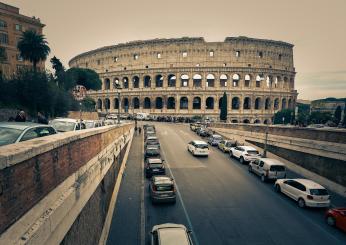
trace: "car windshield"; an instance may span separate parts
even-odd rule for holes
[[[329,195],[327,190],[325,189],[310,189],[310,191],[311,195],[322,196]]]
[[[22,132],[22,130],[16,129],[7,128],[1,127],[0,130],[0,146],[6,145],[9,144],[15,143],[15,142],[18,138]]]
[[[95,127],[94,126],[94,122],[85,122],[86,128],[87,129]]]
[[[249,154],[256,155],[254,154],[258,154],[260,153],[256,150],[248,150],[247,153]]]
[[[148,149],[145,151],[149,154],[159,154],[159,150],[157,149]]]
[[[275,171],[280,172],[281,171],[285,171],[285,167],[281,165],[273,165],[270,167],[270,171]]]
[[[173,185],[156,185],[156,190],[159,191],[172,191],[173,189]]]
[[[208,145],[206,144],[196,144],[196,148],[204,149],[208,149]]]
[[[150,164],[150,168],[162,168],[163,165],[159,163],[155,164],[157,163],[153,164]]]
[[[59,132],[63,132],[74,131],[75,127],[75,122],[62,121],[58,120],[54,120],[50,122],[50,126],[51,125]]]

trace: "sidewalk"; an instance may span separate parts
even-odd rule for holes
[[[119,244],[141,244],[141,189],[142,185],[141,181],[143,173],[142,170],[142,153],[143,141],[142,135],[137,135],[135,131],[124,174],[113,215],[107,242],[108,245]]]

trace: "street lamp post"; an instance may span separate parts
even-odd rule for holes
[[[269,125],[268,120],[266,125],[265,132],[265,141],[263,155],[264,158],[267,157],[267,151],[268,137]],[[272,83],[271,78],[267,78],[269,79],[269,104],[270,114],[271,112],[271,91]]]

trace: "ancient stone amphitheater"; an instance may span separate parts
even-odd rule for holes
[[[92,91],[88,94],[95,99],[98,111],[109,112],[117,112],[119,104],[117,92],[120,92],[120,108],[122,113],[129,113],[146,112],[153,115],[162,115],[190,117],[194,115],[202,115],[212,118],[218,118],[223,94],[226,92],[228,99],[228,119],[233,122],[256,123],[265,123],[270,122],[273,115],[278,110],[295,107],[297,92],[294,87],[295,70],[293,62],[293,45],[285,42],[244,37],[228,37],[222,42],[207,42],[202,38],[184,38],[173,39],[158,39],[143,41],[135,41],[117,45],[104,47],[81,54],[71,59],[69,63],[70,67],[78,67],[94,69],[102,78],[102,89],[98,91]],[[120,84],[122,89],[118,90],[116,84]]]

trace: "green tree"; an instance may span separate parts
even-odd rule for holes
[[[38,70],[37,69],[37,63],[46,59],[50,52],[50,49],[44,35],[39,34],[32,30],[28,30],[24,32],[23,32],[21,37],[17,45],[18,50],[19,49],[21,57],[23,57],[23,59],[28,60],[32,62],[34,71]]]
[[[227,119],[227,97],[226,92],[224,92],[221,103],[220,118],[221,121],[226,121]]]
[[[346,103],[345,101],[344,112],[342,125],[345,127],[346,127]]]
[[[1,47],[0,45],[0,63],[2,63],[6,61],[7,59],[6,51],[5,47]]]
[[[56,56],[54,56],[50,61],[52,65],[52,67],[55,71],[55,76],[57,77],[63,72],[65,72],[65,69],[63,65],[60,60],[61,59],[56,58]]]
[[[74,87],[76,85],[82,85],[88,89],[97,90],[101,89],[102,83],[100,79],[98,74],[94,71],[90,69],[78,68],[70,68],[70,69],[66,71],[66,75],[64,83],[65,89],[70,89]]]
[[[289,109],[284,109],[275,113],[274,118],[274,124],[283,124],[290,123],[292,121],[293,117],[293,110]]]
[[[341,120],[342,112],[341,106],[337,106],[337,107],[334,113],[334,122],[338,125]]]
[[[95,111],[95,107],[96,103],[91,97],[87,97],[82,100],[82,111],[86,111],[91,112]]]
[[[332,115],[328,112],[323,112],[315,111],[310,114],[309,121],[310,124],[324,124],[329,121],[332,120]]]

